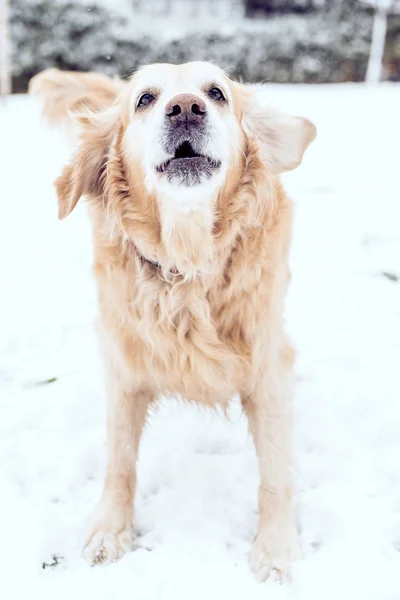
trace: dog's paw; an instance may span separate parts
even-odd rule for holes
[[[118,560],[127,552],[131,550],[133,545],[132,526],[132,509],[121,506],[114,506],[105,502],[101,502],[94,515],[90,532],[83,550],[83,556],[89,564],[93,566],[99,564],[109,564]]]
[[[294,525],[283,527],[279,527],[275,525],[263,525],[259,530],[254,540],[250,556],[250,566],[256,577],[260,581],[264,581],[273,573],[280,583],[291,582],[291,564],[302,557],[301,549],[297,531]]]
[[[97,531],[89,540],[85,546],[83,552],[83,556],[90,565],[94,566],[100,564],[106,565],[117,561],[127,552],[132,549],[132,531],[130,527],[129,529],[121,531],[117,533],[113,532]]]

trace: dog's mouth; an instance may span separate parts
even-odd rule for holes
[[[164,162],[156,168],[157,172],[166,174],[169,181],[174,181],[183,185],[191,186],[200,183],[203,176],[210,178],[214,172],[219,169],[221,165],[221,161],[215,159],[203,154],[196,152],[192,145],[189,141],[185,141],[177,147],[173,157]]]

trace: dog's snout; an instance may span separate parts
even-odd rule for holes
[[[187,94],[180,94],[171,99],[166,106],[165,111],[166,117],[172,122],[197,122],[202,121],[206,114],[207,110],[205,102],[202,99],[195,95],[186,93]]]

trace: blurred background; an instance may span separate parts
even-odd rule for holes
[[[94,70],[126,77],[140,65],[157,61],[180,62],[192,60],[207,60],[216,62],[234,77],[253,82],[257,81],[285,83],[325,83],[400,80],[400,0],[96,0],[0,0],[2,90],[5,94],[11,86],[14,92],[26,92],[28,80],[37,72],[51,66],[74,70]]]

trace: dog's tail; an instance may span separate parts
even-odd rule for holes
[[[29,83],[29,94],[38,95],[43,104],[43,115],[51,125],[71,125],[70,112],[86,108],[96,112],[111,106],[125,84],[123,81],[92,72],[85,73],[81,72],[63,71],[55,68],[51,68],[41,72],[33,77]]]

